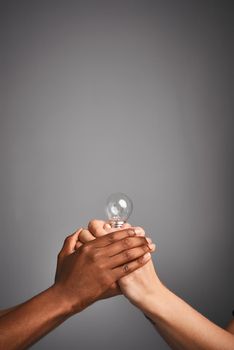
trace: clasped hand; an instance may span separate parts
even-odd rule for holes
[[[97,300],[123,293],[131,299],[131,293],[128,287],[128,284],[131,278],[125,279],[140,268],[143,268],[151,258],[151,254],[154,250],[155,246],[149,238],[145,238],[143,229],[131,227],[127,225],[118,231],[111,229],[109,225],[102,221],[94,220],[89,223],[88,230],[81,229],[66,238],[62,249],[58,256],[58,260],[54,288],[70,303],[71,313],[76,313],[82,310]]]

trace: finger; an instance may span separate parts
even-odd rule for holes
[[[107,222],[106,222],[103,227],[103,228],[106,232],[107,233],[111,231],[112,229],[111,225]]]
[[[150,249],[151,252],[155,252],[156,250],[156,245],[153,243],[148,245]]]
[[[122,227],[120,228],[111,227],[111,225],[107,224],[107,229],[105,228],[105,224],[104,226],[105,232],[106,230],[106,234],[113,232],[114,232],[124,229]],[[110,225],[110,229],[109,227]]]
[[[122,227],[123,228],[128,228],[132,226],[128,223],[124,223]]]
[[[62,254],[59,254],[65,256],[69,255],[74,252],[77,241],[79,237],[79,235],[82,230],[82,228],[80,228],[80,229],[76,231],[72,234],[67,237],[66,238],[63,245],[62,249],[60,253]]]
[[[105,231],[109,233],[111,232],[115,232],[116,230],[116,228],[112,227],[111,226],[107,221],[104,225],[104,227],[103,227]],[[124,223],[121,227],[121,229],[125,229],[130,227],[132,226],[128,223]]]
[[[75,250],[77,250],[84,244],[82,243],[79,241],[76,243]]]
[[[137,236],[145,236],[145,232],[143,228],[141,227],[133,227],[129,224],[128,223],[124,224],[121,228],[121,230],[129,228],[133,228],[135,231]],[[110,234],[110,232],[114,232],[119,231],[119,229],[113,228],[111,228],[109,232]],[[126,224],[126,228],[125,226]]]
[[[141,267],[147,263],[151,258],[151,254],[148,252],[139,258],[131,262],[118,267],[112,270],[115,276],[115,279],[118,280],[124,276],[125,276]]]
[[[140,237],[134,236],[136,237],[130,237],[128,236],[121,240],[103,249],[105,256],[107,256],[111,257],[116,255],[122,252],[139,246],[151,244],[153,242],[149,239],[148,238],[148,242],[145,237]]]
[[[97,241],[91,242],[95,247],[99,248],[107,246],[127,237],[134,236],[136,235],[136,232],[134,228],[127,228],[129,229],[120,230],[103,235],[105,236],[99,237],[95,240]],[[89,244],[91,243],[86,243]]]
[[[135,260],[139,258],[148,252],[150,252],[150,247],[149,249],[148,245],[144,245],[139,247],[127,250],[124,251],[108,259],[108,267],[113,269],[119,266],[121,266]]]
[[[104,228],[104,224],[105,226],[106,222],[102,220],[98,220],[96,219],[91,221],[90,221],[88,225],[88,229],[91,233],[92,234],[96,237],[98,237],[102,236],[106,234],[106,230]]]
[[[135,227],[137,237],[138,236],[145,236],[145,232],[143,228],[141,227]]]
[[[91,234],[89,230],[85,229],[84,229],[80,232],[79,237],[79,241],[82,243],[86,243],[95,239],[95,237]]]

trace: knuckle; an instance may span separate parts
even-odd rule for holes
[[[64,241],[67,243],[70,239],[70,236],[67,236]]]
[[[129,250],[127,250],[123,252],[124,259],[125,258],[128,260],[134,257],[133,256],[133,255],[131,251]]]
[[[143,263],[143,256],[141,256],[141,257],[137,259],[137,261],[141,266]]]
[[[150,249],[148,245],[144,245],[143,247],[142,245],[142,251],[145,252],[145,253],[150,251]]]
[[[102,271],[104,271],[106,268],[105,262],[103,261],[99,261],[98,264],[99,269]]]
[[[107,236],[109,243],[111,243],[115,242],[115,234],[113,233],[108,234]]]
[[[132,241],[130,237],[127,237],[123,239],[123,243],[122,241],[124,247],[127,248],[131,247],[131,245]]]
[[[138,257],[137,262],[141,265],[145,265],[143,264],[147,261],[147,257],[145,253],[144,255],[142,255],[139,259]],[[149,254],[148,252],[147,254]]]
[[[132,228],[128,228],[126,232],[128,236],[132,236],[131,237],[136,235],[135,230]]]
[[[90,245],[86,244],[80,247],[81,250],[82,248],[83,255],[84,253],[86,257],[89,261],[99,265],[100,264],[98,264],[101,258],[101,252],[97,249],[93,249]],[[101,265],[101,262],[100,263]]]
[[[92,255],[92,260],[96,262],[96,261],[100,260],[100,258],[101,256],[99,251],[97,250],[95,251],[93,251],[91,255]]]

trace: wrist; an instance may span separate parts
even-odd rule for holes
[[[53,300],[57,305],[58,307],[58,311],[63,317],[68,318],[80,311],[78,307],[77,308],[77,303],[76,301],[76,305],[69,296],[64,292],[64,288],[61,286],[55,283],[55,284],[51,286],[48,290],[50,293]]]
[[[154,286],[153,290],[142,298],[137,304],[137,306],[145,315],[150,317],[153,313],[155,315],[160,314],[162,304],[166,301],[166,294],[167,288],[160,282],[162,281],[158,281],[156,286]]]
[[[155,291],[155,293],[148,297],[146,301],[142,304],[141,310],[147,318],[151,320],[153,324],[159,322],[157,321],[162,321],[166,322],[168,321],[168,317],[170,318],[171,313],[174,307],[174,301],[173,303],[174,294],[165,286],[161,283]]]

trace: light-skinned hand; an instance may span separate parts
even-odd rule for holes
[[[83,235],[82,230],[76,232],[66,238],[62,249],[58,256],[58,262],[55,280],[55,288],[70,302],[75,313],[80,311],[95,301],[103,298],[107,292],[113,288],[112,286],[121,278],[141,267],[150,259],[150,249],[147,240],[143,237],[137,236],[134,228],[126,228],[120,231],[112,232],[96,238],[79,247],[77,243],[77,238]]]
[[[143,300],[145,300],[147,296],[153,295],[157,286],[158,286],[160,282],[155,270],[152,260],[151,258],[147,263],[139,269],[126,276],[121,277],[118,281],[118,283],[115,283],[112,289],[119,293],[118,285],[123,294],[135,305],[139,307],[141,306]],[[109,224],[104,221],[100,220],[92,220],[88,225],[88,230],[84,230],[80,232],[78,242],[78,246],[96,238],[108,234],[112,232],[116,232],[116,228],[112,228]],[[144,237],[146,232],[140,227],[134,227],[139,237]],[[155,252],[155,246],[149,238],[146,238],[149,244],[150,252]],[[126,224],[121,228],[124,230],[127,228],[131,228],[130,224]]]

